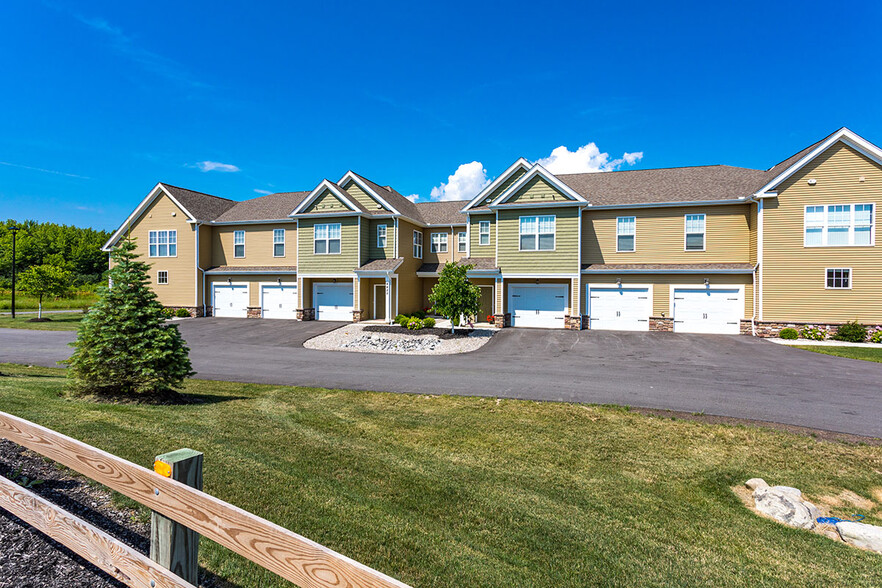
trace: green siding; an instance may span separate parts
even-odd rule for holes
[[[497,262],[503,273],[530,274],[542,274],[557,273],[574,274],[580,272],[580,265],[578,247],[578,229],[579,207],[550,208],[499,210],[499,245]],[[519,251],[519,217],[530,215],[552,215],[556,216],[555,241],[555,251]]]
[[[469,225],[470,257],[494,257],[496,252],[495,245],[495,214],[477,214],[475,215],[469,215]],[[489,245],[479,245],[479,220],[490,220],[490,238]]]
[[[369,258],[369,244],[370,224],[370,220],[362,217],[360,225],[360,265],[364,264]]]
[[[304,212],[305,213],[318,213],[342,211],[350,211],[350,209],[332,193],[326,189],[314,200]]]
[[[526,170],[522,169],[519,169],[512,173],[510,177],[506,179],[503,183],[487,196],[484,201],[477,204],[479,206],[488,204],[497,198],[519,179],[526,174]]]
[[[388,210],[370,196],[353,181],[349,181],[343,188],[357,201],[368,210]]]
[[[329,217],[320,219],[300,218],[299,223],[299,228],[297,232],[299,256],[298,263],[298,274],[317,274],[340,273],[351,271],[360,265],[358,257],[358,217]],[[314,255],[313,250],[314,224],[341,223],[341,254]]]
[[[371,220],[369,224],[368,237],[368,254],[370,259],[389,259],[394,258],[395,229],[394,224],[394,219],[389,219],[375,220]],[[377,248],[377,226],[386,224],[387,243],[385,248]]]
[[[508,204],[523,204],[533,202],[557,202],[571,200],[562,194],[555,188],[548,183],[544,178],[537,176],[529,181],[514,194],[504,202]]]

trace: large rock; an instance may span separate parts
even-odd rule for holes
[[[814,529],[816,518],[820,516],[818,509],[812,504],[802,500],[801,493],[798,489],[784,486],[764,487],[760,486],[755,489],[753,494],[756,510],[790,526],[805,529]]]
[[[768,483],[762,478],[753,478],[744,483],[746,487],[751,490],[755,490],[762,487],[769,487]]]
[[[882,527],[856,522],[843,521],[836,523],[836,527],[843,541],[852,545],[877,552],[882,554]]]

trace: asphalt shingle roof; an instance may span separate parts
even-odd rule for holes
[[[235,201],[228,199],[182,188],[168,184],[162,182],[162,185],[184,208],[198,220],[203,221],[209,221],[213,220],[237,204]]]
[[[416,209],[420,215],[420,219],[426,224],[431,225],[465,224],[468,221],[466,215],[459,212],[467,203],[467,200],[449,201],[416,203]]]
[[[457,261],[458,264],[467,265],[472,265],[474,270],[496,270],[498,269],[493,258],[463,258]],[[419,272],[436,273],[440,271],[445,264],[443,263],[424,263],[418,270]]]
[[[258,220],[264,220],[287,219],[293,210],[308,196],[310,192],[302,191],[300,192],[288,192],[278,193],[238,202],[215,219],[216,222],[228,222]]]
[[[389,259],[379,259],[369,260],[355,271],[391,271],[395,269],[403,262],[403,258],[391,258]]]

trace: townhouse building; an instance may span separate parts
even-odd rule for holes
[[[444,262],[470,264],[469,279],[482,289],[482,311],[478,319],[503,327],[633,330],[770,335],[788,325],[810,324],[830,328],[850,320],[882,325],[882,253],[875,245],[876,203],[882,193],[882,150],[844,127],[765,171],[721,165],[579,174],[553,174],[539,165],[520,158],[470,201],[413,203],[390,186],[383,186],[349,170],[339,181],[324,180],[311,191],[279,193],[239,202],[160,183],[151,191],[105,245],[107,251],[129,234],[152,267],[152,286],[164,306],[187,309],[194,315],[340,321],[385,320],[429,306],[428,295]]]

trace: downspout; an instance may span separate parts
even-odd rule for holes
[[[196,253],[195,257],[196,265],[196,278],[198,283],[199,276],[199,272],[202,272],[202,308],[203,312],[202,316],[206,317],[205,290],[205,270],[201,268],[200,261],[201,251],[199,237],[199,228],[204,223],[197,221],[196,224]],[[195,307],[199,305],[199,300],[197,295],[194,303]]]

